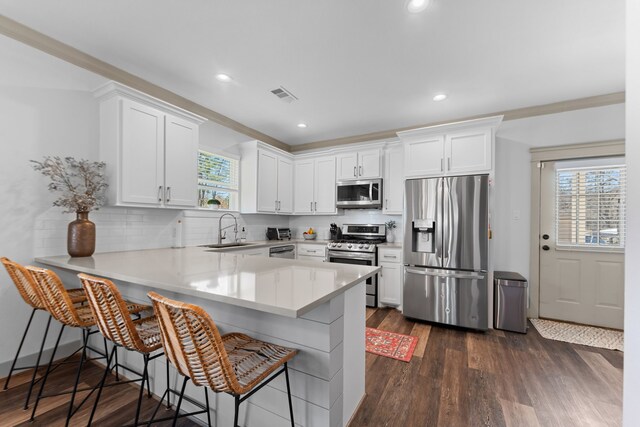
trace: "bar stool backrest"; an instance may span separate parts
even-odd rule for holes
[[[50,270],[31,266],[25,267],[31,275],[38,291],[46,308],[54,318],[66,326],[77,327],[88,327],[94,325],[94,320],[80,317],[72,301],[57,274]]]
[[[94,316],[97,325],[102,335],[111,341],[119,345],[127,348],[145,353],[149,351],[142,341],[131,318],[127,305],[117,287],[110,280],[96,277],[85,274],[77,274],[86,293],[89,306]]]
[[[169,299],[151,291],[148,295],[152,302],[159,323],[165,354],[181,375],[190,378],[195,385],[208,386],[215,392],[231,392],[239,394],[241,387],[234,373],[219,332],[213,320],[201,307]]]
[[[33,279],[25,267],[4,257],[3,256],[0,260],[5,267],[9,276],[11,278],[19,293],[26,303],[35,309],[45,309],[45,306],[40,297]]]

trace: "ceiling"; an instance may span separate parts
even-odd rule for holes
[[[62,0],[0,1],[1,14],[291,145],[343,137],[603,94],[624,91],[624,0],[601,1],[591,0],[432,0],[428,9],[420,14],[408,14],[402,0],[326,0],[313,2],[297,0],[200,1],[160,0]],[[282,84],[300,99],[288,105],[269,92]],[[233,82],[225,84],[213,78],[220,71],[233,76]],[[438,92],[448,93],[449,99],[436,103],[431,99]],[[305,130],[295,127],[300,121],[309,124]]]

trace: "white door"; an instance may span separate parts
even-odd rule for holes
[[[314,212],[320,214],[333,214],[337,212],[336,203],[336,170],[334,157],[317,159],[315,166]]]
[[[387,151],[385,158],[385,179],[383,187],[383,191],[384,201],[383,210],[385,214],[402,214],[403,204],[404,185],[403,174],[403,150],[401,144]]]
[[[121,187],[121,198],[120,202],[153,205],[158,206],[163,202],[164,193],[164,114],[160,111],[150,107],[130,101],[124,100],[122,104],[122,126],[120,183]]]
[[[293,213],[293,164],[290,160],[282,158],[278,158],[277,187],[278,213]]]
[[[397,305],[401,304],[400,298],[401,292],[400,293],[403,276],[403,268],[402,264],[380,262],[379,264],[382,268],[379,278],[380,284],[380,302],[384,304]]]
[[[446,137],[445,147],[446,165],[446,173],[453,175],[469,173],[473,173],[490,172],[492,163],[492,129],[484,129],[448,134]]]
[[[165,125],[165,205],[172,206],[195,207],[197,203],[197,160],[198,138],[198,126],[190,122],[171,116],[167,115]]]
[[[444,137],[440,135],[434,136],[408,142],[404,144],[404,165],[406,177],[416,177],[441,176],[444,171]]]
[[[625,177],[624,158],[565,162],[544,162],[541,177],[540,228],[540,317],[619,329],[623,329],[624,283],[624,217]]]
[[[259,150],[258,157],[257,210],[261,212],[275,212],[277,203],[278,177],[278,156],[270,152]]]
[[[337,155],[337,180],[352,180],[358,178],[358,152],[352,152],[350,153],[344,153]]]
[[[381,178],[381,173],[380,150],[377,149],[375,150],[360,151],[358,154],[359,159],[358,160],[358,178],[366,179],[375,178]]]
[[[314,191],[314,160],[312,159],[302,161],[296,161],[294,173],[295,178],[294,187],[294,212],[298,214],[303,213],[313,213]],[[335,170],[333,179],[335,180]]]

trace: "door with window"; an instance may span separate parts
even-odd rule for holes
[[[623,157],[542,163],[541,179],[540,232],[540,317],[619,329],[623,329],[626,170]]]

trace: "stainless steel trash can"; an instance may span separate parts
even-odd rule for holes
[[[494,328],[521,333],[527,333],[527,328],[528,288],[528,283],[524,277],[517,273],[504,271],[494,271]]]

